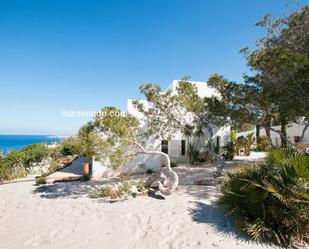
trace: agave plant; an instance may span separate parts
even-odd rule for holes
[[[221,191],[220,202],[226,207],[228,214],[239,216],[238,223],[240,229],[255,240],[259,242],[272,242],[277,245],[285,247],[293,247],[295,242],[299,242],[304,243],[308,242],[309,228],[309,156],[299,151],[290,148],[271,150],[265,161],[254,165],[244,165],[240,168],[233,171],[227,171],[220,180]]]

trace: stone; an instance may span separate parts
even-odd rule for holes
[[[148,187],[146,188],[153,187],[151,188],[159,187],[159,183],[157,182],[159,182],[164,186],[166,186],[168,182],[167,176],[164,174],[160,172],[157,173],[153,174],[146,180],[145,186]],[[154,183],[155,182],[157,183]]]

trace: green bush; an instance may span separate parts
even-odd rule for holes
[[[296,239],[301,240],[308,239],[309,231],[309,197],[308,193],[309,169],[309,156],[290,148],[288,149],[282,149],[272,150],[269,154],[266,160],[255,165],[246,165],[233,171],[226,171],[221,179],[221,191],[220,202],[226,207],[228,214],[238,216],[238,224],[240,229],[258,242],[266,242],[270,241],[278,245],[289,248]]]
[[[233,159],[235,155],[236,147],[234,142],[232,141],[228,141],[230,142],[227,142],[225,146],[225,150],[224,159],[227,160],[233,160]]]
[[[171,164],[170,162],[171,167],[177,167],[177,162],[172,161]]]
[[[91,198],[104,198],[108,197],[112,199],[115,199],[124,197],[130,190],[130,184],[129,186],[128,182],[117,187],[108,186],[104,186],[93,191],[90,195]]]
[[[46,177],[44,176],[39,176],[35,178],[36,182],[37,187],[39,185],[46,184]]]
[[[68,138],[61,143],[59,152],[64,156],[73,155],[81,155],[82,153],[82,147],[80,142],[79,139],[73,138]]]
[[[61,158],[63,156],[60,151],[61,149],[61,145],[51,148],[49,148],[49,156],[53,159],[55,160]]]
[[[199,152],[192,143],[189,143],[187,154],[188,154],[190,164],[197,164],[199,162],[200,158],[200,154]]]
[[[260,151],[268,151],[272,148],[269,138],[266,136],[262,136],[258,139],[257,144],[257,150]]]
[[[0,181],[8,180],[12,180],[16,178],[25,176],[26,174],[26,168],[24,164],[25,157],[25,153],[22,151],[16,151],[12,150],[7,156],[1,157],[0,162]]]
[[[5,180],[12,180],[14,177],[14,168],[13,168],[11,163],[9,163],[9,161],[4,158],[0,158],[0,182],[1,182]]]
[[[40,162],[49,155],[49,151],[47,145],[45,144],[32,144],[27,146],[20,151],[20,153],[24,153],[23,163],[24,167],[30,167],[33,163],[37,163]]]
[[[137,189],[139,192],[140,190],[140,192],[145,190],[146,189],[145,184],[145,182],[141,179],[140,179],[134,183],[134,185]]]

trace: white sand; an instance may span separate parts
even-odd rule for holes
[[[203,176],[204,172],[212,172],[211,168],[196,167],[189,170],[183,166],[177,169],[181,178],[181,185],[177,192],[163,200],[156,199],[145,196],[119,203],[103,203],[95,199],[90,199],[87,195],[93,186],[101,184],[103,182],[76,182],[58,183],[36,187],[30,177],[16,183],[0,185],[0,249],[9,249],[37,248],[44,249],[53,248],[62,249],[90,249],[95,248],[112,249],[116,248],[122,249],[173,248],[177,249],[186,248],[224,248],[264,248],[266,247],[248,242],[246,238],[235,234],[235,230],[229,219],[225,218],[221,208],[213,202],[216,198],[217,189],[213,186],[197,186],[187,185],[184,175],[190,171],[194,175]]]

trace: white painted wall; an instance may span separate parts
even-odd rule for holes
[[[287,136],[290,142],[293,143],[294,143],[294,137],[297,136],[301,136],[304,126],[305,125],[300,122],[301,123],[290,123],[287,127]],[[271,136],[272,144],[276,146],[280,146],[281,144],[280,134],[273,131],[271,131]],[[256,133],[256,131],[254,128],[254,130],[243,132],[238,133],[237,135],[239,136],[244,135],[242,136],[247,136],[248,134],[253,132],[255,137]],[[309,129],[307,129],[303,141],[305,143],[309,143]],[[264,128],[261,128],[260,131],[260,136],[266,136],[266,133]],[[275,126],[271,128],[273,128],[277,130],[279,130],[282,128],[279,126]]]
[[[186,140],[182,135],[179,131],[178,133],[173,134],[172,138],[169,142],[168,150],[171,161],[180,162],[188,162],[188,156],[181,156],[181,140]],[[198,91],[198,95],[201,97],[207,97],[216,96],[220,97],[218,92],[214,88],[208,87],[206,82],[189,81],[197,87]],[[150,168],[154,170],[160,169],[160,164],[161,160],[159,157],[154,159],[153,160],[153,156],[147,156],[139,158],[132,164],[140,164],[144,165],[146,169]],[[224,127],[214,127],[213,143],[217,142],[215,137],[220,136],[220,146],[224,146],[230,137],[230,129],[229,125]],[[127,103],[127,109],[129,113],[135,116],[140,119],[142,128],[145,125],[143,121],[143,116],[133,105],[133,100],[129,99]],[[161,140],[157,140],[152,138],[146,141],[146,148],[153,150],[161,151]],[[171,90],[173,95],[178,93],[176,89],[179,82],[175,79],[170,85],[164,92]],[[206,141],[206,137],[200,139],[200,141],[196,141],[198,150],[204,150],[202,149],[209,145]],[[141,102],[147,107],[147,100],[138,100]],[[188,145],[186,141],[186,150],[188,149]]]
[[[121,172],[130,173],[143,173],[150,169],[154,171],[160,170],[161,166],[164,162],[164,159],[158,155],[145,155],[141,154],[124,166],[121,170]],[[181,140],[186,140],[179,131],[173,135],[172,138],[169,142],[168,147],[169,155],[172,162],[188,162],[188,157],[181,155]],[[113,171],[106,163],[93,160],[93,177],[96,178],[111,176],[121,173]],[[214,89],[207,86],[207,83],[203,82],[189,81],[196,86],[200,97],[204,97],[219,96],[218,92]],[[229,139],[230,129],[229,125],[224,127],[215,127],[214,129],[213,143],[217,142],[215,137],[220,136],[220,146],[224,146]],[[141,123],[141,129],[144,129],[145,123],[143,120],[143,116],[133,105],[133,100],[128,98],[127,105],[127,112],[138,118]],[[147,150],[161,151],[161,140],[151,137],[146,140],[144,145]],[[202,151],[208,144],[206,141],[207,137],[203,137],[198,141],[193,141],[197,144],[197,148]],[[178,80],[174,80],[171,84],[165,91],[171,90],[173,94],[177,94],[176,88],[178,84]],[[147,106],[147,100],[138,100]],[[186,152],[188,148],[188,145],[186,141]]]

